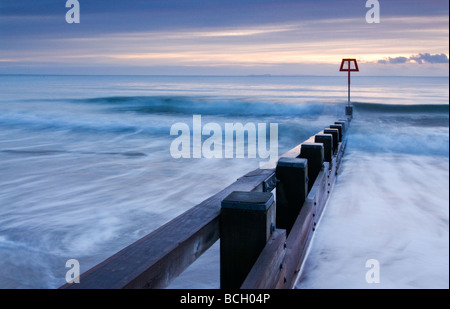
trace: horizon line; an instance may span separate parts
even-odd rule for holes
[[[305,74],[244,74],[240,75],[232,74],[229,75],[225,74],[219,75],[221,74],[76,74],[54,73],[0,73],[0,76],[136,76],[159,77],[337,77],[342,76],[337,74],[335,75],[327,75]],[[450,77],[449,75],[362,75],[358,74],[357,77],[446,77]]]

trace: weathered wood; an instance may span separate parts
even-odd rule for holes
[[[345,112],[346,116],[350,117],[351,119],[353,115],[353,106],[349,105],[348,104],[345,108]]]
[[[267,179],[263,181],[263,192],[270,192],[277,187],[276,186],[277,181],[275,173],[272,173]]]
[[[343,139],[343,133],[344,135],[343,129],[341,124],[331,124],[329,127],[332,129],[338,129],[339,135],[339,141],[341,142]]]
[[[257,169],[248,173],[226,188],[162,226],[156,230],[123,249],[101,263],[95,266],[81,275],[79,284],[65,284],[60,288],[79,289],[85,289],[100,288],[104,289],[123,288],[164,288],[193,262],[219,238],[219,220],[221,201],[229,194],[234,191],[262,191],[262,182],[274,173],[273,169],[265,170]]]
[[[307,182],[308,169],[307,160],[298,158],[282,158],[278,161],[276,169],[276,177],[278,181],[276,185],[276,227],[286,230],[288,235],[294,222],[300,211],[308,192],[308,180]]]
[[[306,258],[313,234],[321,217],[336,179],[336,175],[338,171],[346,145],[346,140],[343,136],[343,140],[336,145],[336,154],[332,156],[330,162],[324,162],[324,167],[317,176],[315,181],[311,189],[306,198],[298,216],[295,221],[286,240],[286,247],[281,265],[283,264],[282,273],[272,274],[277,277],[271,280],[270,288],[293,288],[296,283],[301,268]],[[256,276],[253,272],[252,282],[265,280],[264,273],[258,270],[259,276]],[[292,151],[287,154],[292,155],[296,152]],[[336,136],[339,132],[334,132]],[[256,265],[253,267],[262,267]],[[297,147],[301,151],[301,147]],[[273,282],[277,282],[274,286]]]
[[[330,192],[330,184],[328,180],[327,174],[329,173],[328,164],[329,163],[325,163],[325,168],[321,171],[317,177],[313,187],[307,198],[304,202],[311,204],[313,210],[314,226],[318,221],[322,213],[324,206],[328,199]]]
[[[348,118],[342,118],[338,120],[338,123],[342,122],[345,123],[345,132],[347,132],[350,126],[351,118],[347,117]]]
[[[337,172],[337,165],[336,156],[334,156],[331,166],[328,173],[327,174],[327,195],[329,195],[334,185]]]
[[[339,131],[340,130],[336,129],[327,128],[323,130],[324,135],[325,134],[331,134],[333,137],[333,153],[335,154],[337,151],[338,146],[340,142],[339,135]]]
[[[306,202],[299,215],[296,220],[286,241],[286,251],[284,263],[286,270],[285,279],[286,277],[286,283],[285,288],[292,288],[295,283],[302,262],[306,253],[306,250],[309,243],[310,235],[312,233],[313,215],[312,206]]]
[[[79,284],[65,284],[60,288],[164,288],[217,240],[220,235],[219,225],[221,201],[233,191],[271,191],[276,181],[275,169],[257,169],[248,173],[226,188],[197,205],[151,233],[135,242],[81,275],[81,280]],[[334,183],[346,145],[346,139],[335,143],[336,151],[330,163],[324,162],[324,170],[319,173],[297,216],[294,217],[295,221],[286,240],[286,250],[279,251],[279,237],[274,237],[264,248],[275,253],[273,258],[268,263],[269,256],[262,256],[258,257],[271,265],[281,259],[284,266],[270,281],[270,285],[279,288],[292,288],[305,257],[313,234],[314,225],[320,217]],[[300,144],[283,155],[283,157],[296,158],[301,152]],[[333,142],[339,139],[339,129],[325,129],[323,133],[333,135]],[[347,128],[351,119],[351,114],[347,117]],[[306,142],[315,142],[314,137],[309,138]],[[256,278],[254,280],[263,284],[263,280]],[[262,275],[268,277],[264,272],[258,271]]]
[[[273,229],[275,228],[275,207],[273,194],[268,192],[248,192],[234,191],[223,200],[220,219],[220,285],[222,289],[236,289],[241,286],[269,239]]]
[[[308,160],[308,192],[310,191],[318,174],[323,167],[324,157],[324,148],[323,144],[319,143],[302,143],[301,150],[299,158],[304,158]]]
[[[305,213],[301,212],[294,225],[286,241],[286,262],[287,267],[286,280],[286,288],[293,288],[295,284],[304,261],[307,255],[307,250],[310,245],[313,234],[322,215],[332,189],[334,185],[342,156],[345,149],[346,141],[345,138],[342,143],[339,143],[337,154],[333,158],[332,167],[328,170],[328,163],[324,163],[325,167],[318,176],[304,203],[302,210],[305,209]],[[301,239],[300,243],[296,243],[296,239]],[[309,216],[308,210],[309,208],[311,216]],[[293,258],[292,255],[296,256],[297,259]]]
[[[327,162],[325,168],[321,171],[317,177],[313,187],[307,197],[301,211],[292,228],[291,232],[286,241],[286,256],[285,260],[286,268],[286,284],[285,288],[293,288],[297,279],[298,274],[306,257],[308,247],[309,247],[314,230],[323,210],[328,198],[327,189],[328,184],[326,175],[329,171]]]
[[[329,168],[330,163],[324,162],[324,168],[317,177],[311,190],[306,198],[301,211],[294,224],[286,241],[286,251],[283,263],[286,273],[284,274],[286,281],[282,288],[293,288],[296,282],[299,272],[306,257],[308,248],[311,242],[312,236],[320,218],[322,215],[333,185],[334,185],[338,156],[334,155],[332,162],[332,167]],[[340,143],[338,150],[338,155],[343,152],[344,143]]]
[[[273,289],[279,287],[280,282],[284,285],[284,274],[286,269],[283,263],[285,255],[286,230],[276,229],[256,261],[241,287],[241,289]]]
[[[270,288],[293,288],[296,282],[300,270],[307,255],[307,250],[309,246],[315,229],[322,214],[330,193],[331,188],[335,181],[335,177],[337,154],[332,158],[333,167],[330,168],[330,163],[324,161],[324,167],[317,176],[313,186],[308,194],[300,211],[291,229],[286,242],[286,249],[281,264],[283,267],[282,272],[275,274],[276,278],[272,278]],[[253,282],[257,280],[263,281],[264,274],[260,271],[258,276],[253,272],[252,277]],[[250,284],[244,287],[250,287]],[[341,151],[341,146],[338,150]]]
[[[347,130],[347,125],[348,125],[347,121],[341,120],[337,121],[335,121],[335,124],[340,124],[342,126],[343,134],[345,134]]]
[[[339,147],[336,156],[336,173],[337,173],[340,167],[343,155],[345,151],[347,141],[344,139],[339,145]]]
[[[333,154],[333,136],[330,134],[316,134],[314,137],[315,143],[322,143],[324,148],[324,161],[329,162],[333,161],[332,160]]]

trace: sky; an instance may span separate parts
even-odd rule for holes
[[[366,0],[124,0],[80,0],[80,23],[66,23],[66,0],[0,0],[0,74],[108,74],[181,75],[242,75],[261,74],[284,75],[338,75],[341,58],[356,58],[362,75],[449,76],[449,4],[447,0],[379,0],[380,23],[367,23],[366,16],[371,7],[366,7]]]

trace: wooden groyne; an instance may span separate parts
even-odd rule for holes
[[[294,287],[308,249],[312,237],[335,182],[346,144],[346,133],[351,120],[352,111],[350,105],[346,110],[345,118],[336,122],[289,151],[279,158],[276,168],[254,170],[241,177],[229,186],[190,209],[149,234],[133,243],[84,273],[80,277],[80,283],[65,284],[59,288],[65,289],[111,289],[134,288],[165,288],[203,253],[220,239],[220,284],[223,289],[241,288],[246,289],[289,289]]]

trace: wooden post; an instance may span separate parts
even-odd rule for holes
[[[337,120],[340,122],[344,122],[346,124],[346,128],[349,128],[350,124],[350,120],[347,118],[341,118]]]
[[[347,105],[345,108],[345,112],[346,116],[350,116],[348,117],[352,118],[353,112],[353,106],[351,105]]]
[[[334,123],[339,125],[340,124],[342,126],[343,134],[345,134],[347,130],[347,122],[342,120],[338,120],[340,121],[334,121],[336,122]]]
[[[329,162],[333,161],[332,160],[333,152],[333,136],[330,134],[316,134],[314,138],[315,139],[315,143],[322,143],[324,146],[324,161]]]
[[[308,179],[309,177],[308,186],[308,193],[312,187],[317,176],[323,167],[324,157],[324,148],[323,144],[319,143],[301,143],[301,150],[299,158],[306,158],[308,161]]]
[[[333,153],[336,153],[338,146],[338,145],[340,141],[339,137],[339,133],[338,129],[335,129],[327,128],[323,130],[324,134],[331,134],[333,137]]]
[[[291,228],[302,207],[308,193],[308,162],[306,159],[282,157],[278,161],[276,169],[276,177],[278,181],[276,187],[276,227],[282,229],[286,229],[288,235]]]
[[[286,249],[285,242],[286,244],[286,230],[282,229],[276,229],[255,263],[252,269],[240,289],[267,289],[284,288],[284,276],[286,267],[282,264],[285,257]]]
[[[344,124],[345,128],[345,132],[347,132],[350,127],[351,118],[350,120],[350,118],[344,119],[340,118],[342,119],[338,119],[337,123]]]
[[[270,237],[271,233],[275,228],[275,210],[273,194],[268,192],[252,192],[234,191],[223,200],[221,204],[220,227],[220,284],[222,289],[238,289],[244,281]]]
[[[344,132],[343,131],[342,125],[334,124],[333,124],[329,126],[332,129],[338,129],[339,133],[339,140],[342,141]]]

